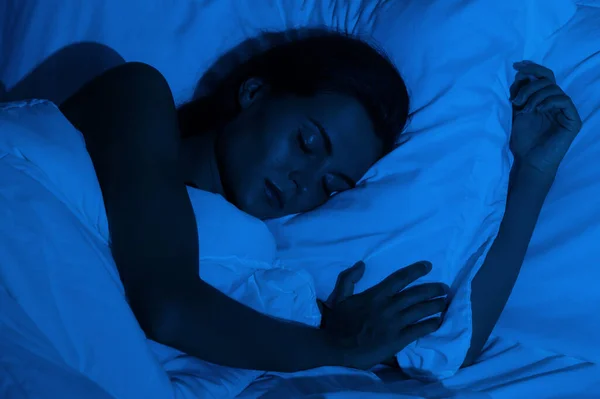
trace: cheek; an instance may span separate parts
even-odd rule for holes
[[[250,167],[264,166],[265,167],[276,167],[282,165],[288,157],[290,152],[289,139],[289,134],[281,125],[277,119],[271,118],[268,109],[261,108],[257,110],[251,115],[243,121],[243,146],[242,151],[248,152],[249,158],[253,163]]]
[[[280,104],[269,104],[263,108],[257,119],[255,126],[257,137],[259,137],[260,146],[262,150],[262,161],[270,168],[279,169],[288,167],[293,160],[296,153],[297,146],[297,142],[294,138],[298,129],[301,124],[298,120],[298,115],[287,112],[285,107],[282,108]]]
[[[279,133],[275,132],[270,139],[265,140],[264,145],[265,146],[264,161],[267,166],[274,169],[281,169],[286,167],[289,163],[292,157],[292,150],[288,136],[288,135],[282,132]]]
[[[370,167],[380,159],[383,150],[381,145],[377,142],[371,142],[367,141],[359,142],[352,142],[348,141],[344,147],[343,154],[340,154],[340,165],[344,165],[348,175],[357,180],[363,177]]]

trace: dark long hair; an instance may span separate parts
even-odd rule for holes
[[[239,89],[243,82],[252,77],[260,78],[268,84],[273,94],[291,94],[299,96],[312,96],[320,92],[327,92],[350,95],[359,101],[366,110],[372,121],[376,133],[383,141],[387,152],[394,148],[398,138],[407,123],[409,115],[409,95],[402,77],[387,56],[364,41],[344,33],[320,30],[307,36],[277,44],[243,62],[220,80],[208,94],[199,97],[180,107],[180,121],[182,125],[182,135],[188,136],[219,128],[237,115],[240,111],[238,100]]]

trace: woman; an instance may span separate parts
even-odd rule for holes
[[[436,330],[442,321],[434,316],[446,308],[446,287],[441,284],[426,284],[401,291],[432,268],[426,261],[404,268],[364,293],[352,295],[353,282],[360,278],[364,266],[361,262],[341,275],[321,330],[269,318],[230,299],[198,278],[198,239],[194,216],[185,185],[221,194],[243,211],[263,219],[311,210],[327,201],[332,194],[352,188],[372,164],[392,149],[408,117],[408,95],[403,81],[389,61],[365,43],[340,34],[324,34],[275,47],[241,66],[210,96],[176,108],[168,86],[163,77],[151,67],[137,63],[125,64],[97,77],[60,106],[65,116],[83,133],[103,193],[111,235],[111,247],[131,308],[148,337],[210,362],[233,367],[288,372],[329,365],[367,368],[386,360],[413,341]]]

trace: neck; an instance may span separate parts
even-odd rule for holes
[[[215,149],[217,132],[207,132],[196,136],[187,137],[182,140],[181,153],[183,176],[186,184],[208,192],[224,195],[223,187],[221,181]]]
[[[202,117],[200,110],[195,102],[191,102],[180,107],[178,111],[179,126],[185,137],[182,139],[181,152],[183,175],[187,186],[190,185],[202,190],[215,193],[224,196],[224,192],[219,169],[216,146],[219,133],[217,129],[208,129],[199,123]]]

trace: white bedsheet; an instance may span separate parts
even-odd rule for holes
[[[486,352],[477,364],[462,370],[452,377],[441,382],[428,383],[415,380],[406,380],[399,378],[396,371],[386,368],[373,373],[346,370],[338,368],[322,369],[308,373],[300,373],[289,376],[270,374],[261,378],[251,385],[237,399],[322,398],[335,399],[339,398],[442,399],[593,399],[600,397],[600,366],[573,358],[526,346],[510,341],[494,337],[488,343]]]

